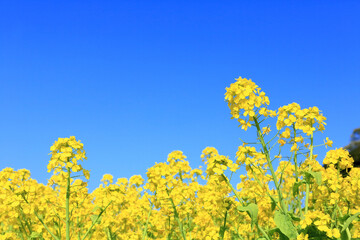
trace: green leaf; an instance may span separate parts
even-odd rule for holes
[[[337,216],[338,220],[343,224],[340,226],[343,226],[344,222],[352,215],[349,214],[345,214],[341,217],[342,216]]]
[[[299,195],[299,188],[302,184],[307,183],[303,180],[300,181],[295,183],[294,183],[293,187],[292,191],[293,189],[293,196],[295,196]]]
[[[225,231],[229,228],[222,226],[220,226],[220,228],[219,235],[222,240],[224,237]]]
[[[272,238],[274,234],[274,233],[278,233],[280,237],[279,240],[289,240],[289,238],[281,232],[279,228],[274,228],[270,230],[269,229],[268,233]]]
[[[258,206],[256,204],[252,203],[248,204],[250,205],[244,206],[240,206],[236,209],[241,212],[247,212],[249,215],[251,219],[251,226],[252,228],[254,224],[257,223],[258,211]]]
[[[41,234],[37,232],[32,232],[30,236],[30,239],[33,239],[41,237]]]
[[[301,219],[301,218],[292,213],[288,213],[292,219],[292,220],[296,221],[300,221]]]
[[[318,185],[321,185],[322,179],[321,172],[315,172],[310,170],[308,171],[303,172],[305,175],[306,181],[309,183],[311,177],[313,177]]]
[[[92,211],[93,212],[94,212],[99,209],[102,210],[102,208],[98,206],[95,206]]]
[[[99,215],[91,215],[90,217],[92,221],[93,224],[96,220],[98,216]],[[101,221],[101,216],[97,221],[96,223],[100,223]]]
[[[341,232],[341,234],[340,239],[343,240],[349,240],[349,238],[346,232],[347,231],[345,231]]]
[[[346,230],[346,228],[348,228],[352,221],[356,219],[360,214],[360,212],[357,213],[348,218],[345,222],[343,227],[341,231],[342,232]]]
[[[292,218],[290,216],[279,211],[276,211],[274,216],[274,220],[276,225],[284,235],[288,237],[290,239],[296,239],[298,235],[297,231],[295,227],[292,222]]]
[[[276,203],[272,198],[271,205],[271,211],[274,211],[276,208]]]
[[[280,229],[278,228],[272,228],[274,229],[270,229],[268,232],[268,233],[271,237],[275,232],[280,232]]]

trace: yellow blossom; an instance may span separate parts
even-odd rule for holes
[[[326,146],[332,147],[333,141],[329,140],[329,139],[327,136],[325,141],[324,139],[324,143],[326,147],[328,147]]]

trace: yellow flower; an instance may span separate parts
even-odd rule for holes
[[[101,178],[101,182],[105,183],[106,184],[110,183],[111,185],[113,182],[113,176],[110,174],[104,174],[102,180]]]
[[[295,137],[294,140],[295,142],[299,142],[303,143],[304,142],[304,138],[301,136],[297,136],[299,137]]]
[[[131,177],[130,177],[129,181],[131,185],[135,185],[139,187],[139,186],[143,184],[144,180],[141,176],[142,175],[135,175]]]
[[[286,144],[286,141],[282,139],[280,139],[279,138],[278,143],[282,146]]]
[[[327,149],[327,146],[332,147],[333,141],[329,140],[329,139],[327,136],[325,141],[324,139],[324,143]]]
[[[284,132],[280,135],[280,137],[285,138],[290,138],[291,134],[291,132],[289,128],[286,128]]]
[[[271,130],[270,131],[270,127],[263,127],[262,130],[262,134],[264,134],[268,135],[268,134]]]
[[[302,233],[298,235],[297,240],[308,240],[308,234],[307,234]]]
[[[83,170],[84,177],[88,180],[89,180],[90,176],[90,171],[88,170]]]
[[[354,159],[350,156],[348,151],[342,148],[338,148],[340,149],[331,150],[327,152],[323,162],[324,165],[332,165],[334,166],[338,164],[341,171],[342,170],[348,168],[352,168],[354,161]]]
[[[294,151],[298,151],[299,150],[299,146],[298,148],[297,143],[294,143],[292,146],[290,151],[293,152]]]
[[[248,128],[251,127],[251,123],[246,121],[242,119],[239,119],[240,125],[238,126],[242,126],[242,129],[246,131],[247,131]]]
[[[275,112],[266,109],[267,105],[270,103],[268,98],[262,90],[253,82],[249,79],[239,77],[236,82],[231,84],[230,87],[226,88],[225,99],[227,102],[231,112],[232,118],[237,118],[244,130],[245,130],[252,125],[244,119],[240,118],[240,113],[242,116],[246,117],[249,116],[249,120],[253,120],[256,115],[256,109],[260,109],[257,113],[266,117],[270,115],[270,116],[274,116]],[[241,110],[243,113],[241,114]]]
[[[328,237],[331,238],[340,238],[341,236],[340,231],[338,229],[334,228],[335,229],[328,229],[326,232]]]
[[[309,135],[315,131],[317,126],[318,130],[322,131],[326,128],[324,128],[326,117],[323,116],[317,107],[311,107],[307,109],[300,109],[300,105],[296,103],[291,103],[291,104],[278,108],[278,119],[276,125],[278,130],[279,130],[286,126],[290,126],[294,124],[295,129],[302,130],[305,134]]]

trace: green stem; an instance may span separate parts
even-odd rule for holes
[[[18,219],[21,223],[22,227],[23,226],[26,236],[28,236],[27,232],[26,231],[26,227],[28,228],[29,232],[30,235],[32,232],[31,226],[30,225],[28,219],[26,219],[26,217],[21,207],[20,206],[20,211],[22,218],[22,222],[18,216]],[[23,197],[25,200],[24,196]]]
[[[250,165],[250,169],[252,173],[253,174],[256,181],[261,187],[263,190],[264,186],[260,181],[257,176],[257,174],[253,171],[251,166]],[[274,202],[279,209],[281,209],[281,207],[279,206],[277,201],[272,197],[270,193],[266,190],[266,193],[270,199]]]
[[[108,227],[106,228],[107,232],[107,236],[108,240],[112,240],[113,239],[112,234],[110,227]]]
[[[348,240],[351,240],[351,234],[349,229],[347,226],[346,231],[348,238]],[[343,217],[343,214],[342,214],[341,210],[337,204],[336,206],[338,211],[341,218]]]
[[[143,234],[142,239],[145,240],[147,239],[147,231],[148,225],[152,210],[153,206],[151,204],[151,208],[149,210],[147,219],[144,231],[143,230]]]
[[[299,181],[298,165],[297,160],[297,151],[295,151],[294,154],[294,160],[295,174],[295,178],[297,184]],[[301,207],[301,199],[298,197],[301,195],[297,195],[299,196],[296,196],[296,203],[300,213],[300,218],[302,219],[303,217]],[[296,133],[295,124],[293,124],[294,136],[294,140],[296,137]]]
[[[29,234],[28,236],[28,234],[25,227],[19,217],[17,219],[20,225],[20,229],[22,229],[22,231],[20,231],[22,238],[23,240],[23,238],[22,234],[23,236],[23,232],[28,239]]]
[[[221,240],[225,239],[224,238],[226,228],[226,224],[228,211],[225,212],[225,213],[223,226],[220,226],[220,228],[219,235]]]
[[[222,176],[227,184],[232,190],[235,195],[241,204],[243,207],[244,205],[244,204],[241,200],[239,196],[236,191],[231,184],[224,174],[222,174]],[[257,222],[255,224],[256,226],[264,236],[267,240],[270,240],[270,238],[264,230],[264,229],[261,228],[261,226],[259,226]],[[248,212],[249,217],[251,217],[249,213]]]
[[[190,217],[189,213],[187,213],[188,223],[188,229],[191,229],[191,225],[192,225],[191,221],[191,217]],[[192,240],[191,233],[191,231],[189,231],[189,240]]]
[[[264,140],[263,136],[261,132],[260,126],[258,122],[256,117],[254,117],[254,119],[255,125],[257,129],[258,137],[260,141],[264,151],[269,168],[277,190],[278,195],[281,208],[281,209],[285,214],[287,213],[287,209],[284,202],[282,195],[281,189],[280,188],[280,184],[277,179],[270,157],[269,150],[268,152],[267,146]]]
[[[82,239],[83,240],[87,237],[90,232],[95,224],[96,224],[98,220],[101,216],[106,210],[112,202],[112,199],[107,206],[102,210],[95,220],[87,231]]]
[[[222,176],[227,184],[232,190],[236,197],[239,201],[242,206],[244,206],[244,204],[241,199],[237,192],[236,191],[227,178],[223,173]]]
[[[54,239],[59,240],[60,240],[59,238],[55,236],[44,222],[38,215],[36,211],[34,212],[36,216],[45,228],[50,234]]]
[[[186,236],[184,231],[183,228],[182,224],[179,217],[178,213],[176,209],[176,207],[172,199],[169,194],[169,190],[167,189],[166,188],[168,196],[174,210],[174,216],[177,221],[178,222],[181,233],[184,240],[186,240]]]
[[[67,179],[67,183],[66,200],[66,240],[70,240],[70,217],[69,212],[70,194],[70,174],[71,172],[69,167],[67,167],[67,172],[68,174]]]
[[[78,240],[81,240],[81,235],[82,231],[80,229],[78,232]],[[77,217],[77,224],[80,225],[79,217]]]
[[[337,200],[335,204],[341,218],[343,217],[343,215],[340,208],[338,204],[338,202]],[[346,231],[346,233],[348,237],[348,240],[351,240],[351,234],[349,229],[347,226]],[[338,181],[340,181],[340,168],[338,165],[337,174]],[[336,193],[338,193],[338,188],[336,188]]]
[[[310,184],[308,183],[306,183],[306,191],[305,208],[305,214],[303,215],[306,215],[308,211],[309,194],[310,190]],[[313,133],[311,133],[311,137],[310,154],[310,162],[312,162],[313,158]],[[309,170],[311,170],[311,166],[309,166]]]

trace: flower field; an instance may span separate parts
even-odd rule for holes
[[[83,168],[82,163],[87,158],[83,144],[73,136],[66,138],[59,138],[50,149],[51,158],[48,164],[48,171],[53,173],[47,184],[38,183],[26,169],[16,170],[7,167],[0,172],[0,239],[78,239],[131,240],[154,239],[268,239],[360,239],[360,168],[352,168],[353,160],[347,151],[342,148],[328,151],[324,159],[317,159],[316,148],[332,146],[332,141],[327,138],[322,145],[314,145],[314,133],[325,130],[325,118],[317,107],[302,108],[295,102],[275,110],[269,108],[270,101],[266,94],[251,80],[240,77],[226,89],[225,99],[230,109],[232,117],[237,120],[244,132],[253,127],[257,134],[257,141],[250,143],[243,140],[236,153],[236,159],[232,160],[212,147],[205,148],[202,152],[203,167],[191,168],[184,154],[180,151],[171,152],[166,162],[157,163],[147,170],[146,178],[136,174],[129,179],[123,178],[115,179],[109,174],[104,174],[101,186],[90,193],[87,186],[87,181],[90,177],[90,171]],[[240,168],[246,168],[246,175],[237,174]],[[276,120],[276,126],[270,126],[267,121]],[[342,169],[348,171],[347,177],[341,174]]]

